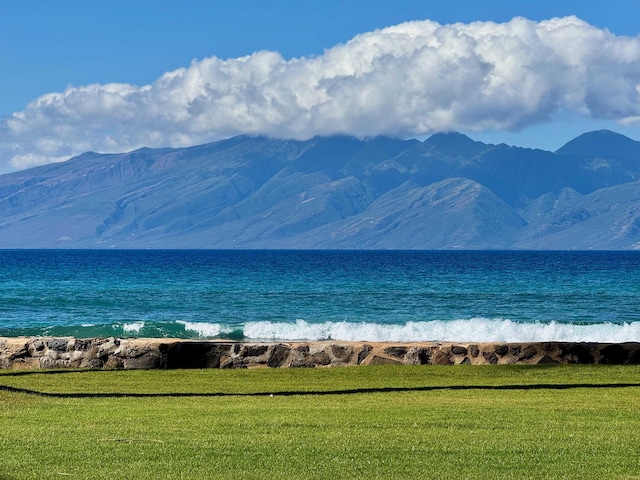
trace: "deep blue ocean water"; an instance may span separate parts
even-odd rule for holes
[[[37,335],[110,336],[287,340],[320,339],[386,341],[640,341],[640,252],[408,251],[278,251],[142,250],[0,250],[0,336]]]

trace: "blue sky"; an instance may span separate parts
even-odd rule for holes
[[[229,85],[217,93],[231,102],[239,100],[230,94],[234,85],[245,85],[245,95],[258,88],[252,79],[266,68],[276,70],[298,68],[287,61],[320,58],[339,44],[346,44],[358,35],[411,21],[430,20],[439,24],[489,22],[501,24],[521,15],[535,24],[511,28],[525,41],[537,22],[573,14],[586,23],[583,37],[571,36],[566,48],[569,52],[576,38],[595,38],[603,30],[618,39],[628,36],[640,43],[640,0],[569,0],[516,2],[511,0],[293,1],[113,0],[98,1],[58,0],[0,0],[0,172],[60,160],[84,149],[115,151],[147,145],[162,146],[214,140],[238,133],[264,133],[275,136],[307,136],[316,133],[387,134],[399,136],[428,136],[430,129],[455,128],[479,140],[554,149],[584,131],[609,128],[640,140],[640,125],[633,98],[616,109],[601,108],[606,96],[587,106],[566,98],[572,86],[554,87],[539,94],[541,103],[551,94],[553,103],[512,121],[500,121],[509,115],[507,105],[489,121],[483,121],[480,106],[456,116],[455,98],[440,112],[439,121],[410,113],[411,120],[396,130],[373,110],[365,122],[352,112],[361,104],[354,103],[349,118],[316,104],[288,119],[282,109],[264,115],[260,122],[245,118],[226,124],[218,119],[229,112],[206,116],[201,110],[214,107],[195,95],[189,98],[187,108],[167,119],[162,112],[172,109],[182,90],[165,90],[152,96],[138,87],[156,84],[166,73],[186,68],[179,88],[186,89],[191,65],[211,84],[224,75]],[[251,73],[222,65],[197,64],[208,58],[237,59],[260,51],[277,52],[281,58],[265,56],[252,58]],[[622,71],[629,81],[640,86],[640,72],[627,64],[640,63],[640,47],[635,43],[625,50],[628,57],[607,70],[627,65]],[[112,113],[118,106],[113,97],[124,98],[122,109],[131,108],[135,98],[146,97],[145,103],[155,102],[156,109],[132,110],[131,116],[149,117],[137,123]],[[295,90],[305,72],[320,68],[316,65],[281,80],[279,86]],[[610,54],[590,51],[586,70],[593,71],[593,63]],[[42,95],[68,91],[64,105]],[[187,125],[180,115],[198,110],[202,116]],[[255,113],[262,103],[252,106],[246,96],[245,117]],[[107,100],[103,88],[81,89],[89,85],[103,86],[114,83],[120,87],[107,88]],[[392,98],[395,93],[390,85],[376,93]],[[510,106],[514,111],[531,107],[521,100]],[[473,34],[487,39],[485,24]],[[401,43],[393,43],[390,50],[397,58]],[[362,85],[361,89],[378,89],[379,83]],[[27,113],[11,122],[7,120],[20,111]],[[359,48],[376,48],[374,39]],[[65,114],[79,119],[78,124],[65,120]],[[39,106],[28,109],[28,104],[40,98]],[[425,108],[438,102],[426,97]],[[432,85],[434,79],[425,76],[425,86]],[[412,102],[409,93],[398,102]],[[612,98],[634,93],[612,93]],[[331,58],[353,53],[336,52]],[[603,80],[599,73],[590,84]],[[401,61],[392,68],[402,71]],[[452,78],[461,78],[462,73],[452,73]],[[329,124],[340,126],[332,133]],[[166,108],[160,103],[169,96]],[[535,90],[536,78],[528,88]],[[380,105],[382,113],[391,106]],[[154,125],[161,116],[163,125]],[[119,130],[126,123],[126,133]]]

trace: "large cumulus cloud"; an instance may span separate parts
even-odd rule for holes
[[[429,21],[410,22],[360,35],[315,57],[287,59],[275,52],[261,51],[245,57],[231,59],[207,58],[161,76],[152,85],[107,84],[69,87],[63,92],[44,95],[0,123],[0,155],[16,169],[59,160],[84,151],[127,151],[143,146],[186,146],[244,133],[303,139],[315,135],[348,134],[359,136],[388,135],[405,137],[447,130],[517,129],[548,120],[556,111],[570,111],[593,118],[612,119],[628,124],[640,120],[640,38],[620,37],[572,17],[536,22],[519,17],[501,25],[490,22],[444,25]]]

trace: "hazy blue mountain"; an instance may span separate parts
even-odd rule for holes
[[[519,229],[525,225],[523,219],[508,205],[485,187],[471,180],[459,178],[450,178],[422,187],[409,181],[381,196],[363,212],[310,231],[293,239],[296,243],[307,248],[320,248],[327,243],[339,248],[413,249],[422,248],[506,248],[510,246]]]
[[[549,193],[538,199],[529,206],[523,216],[528,222],[527,226],[521,233],[520,238],[514,246],[519,248],[536,249],[565,249],[569,243],[573,249],[640,249],[640,181],[598,190],[587,195],[581,195],[577,192],[568,188],[556,193]]]
[[[0,248],[393,248],[420,249],[461,248],[621,249],[640,248],[640,143],[618,134],[605,131],[584,134],[554,152],[477,142],[457,132],[435,134],[424,141],[386,138],[316,137],[306,141],[282,140],[243,136],[199,146],[177,149],[144,149],[122,154],[86,153],[67,161],[0,176]]]
[[[585,133],[572,140],[555,152],[566,155],[582,155],[596,157],[618,157],[627,158],[635,160],[640,159],[640,142],[631,139],[623,135],[607,130],[602,130]]]

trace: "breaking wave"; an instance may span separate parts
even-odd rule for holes
[[[131,323],[123,324],[122,328],[125,333],[130,334],[137,334],[141,331],[144,326],[144,322],[135,322]]]
[[[0,329],[0,336],[74,336],[79,338],[100,337],[118,337],[208,339],[243,341],[309,341],[322,340],[416,342],[439,341],[466,342],[537,342],[548,341],[621,343],[631,341],[640,343],[640,322],[575,324],[556,322],[544,322],[526,323],[503,319],[473,318],[447,321],[421,321],[392,324],[365,322],[309,322],[302,319],[292,322],[257,321],[233,325],[218,323],[179,321],[156,322],[152,321],[141,321],[113,324],[86,324],[71,326],[34,327],[27,329]]]
[[[578,325],[553,322],[547,323],[519,323],[503,319],[493,319],[475,318],[467,320],[441,321],[409,322],[402,324],[389,324],[337,322],[312,323],[299,319],[295,323],[260,321],[247,323],[242,328],[242,337],[247,340],[291,341],[300,340],[385,341],[410,342],[415,341],[503,342],[565,341],[570,342],[611,342],[640,341],[640,322],[617,324],[609,323]],[[183,322],[186,329],[206,338],[220,338],[235,330],[216,324]]]

